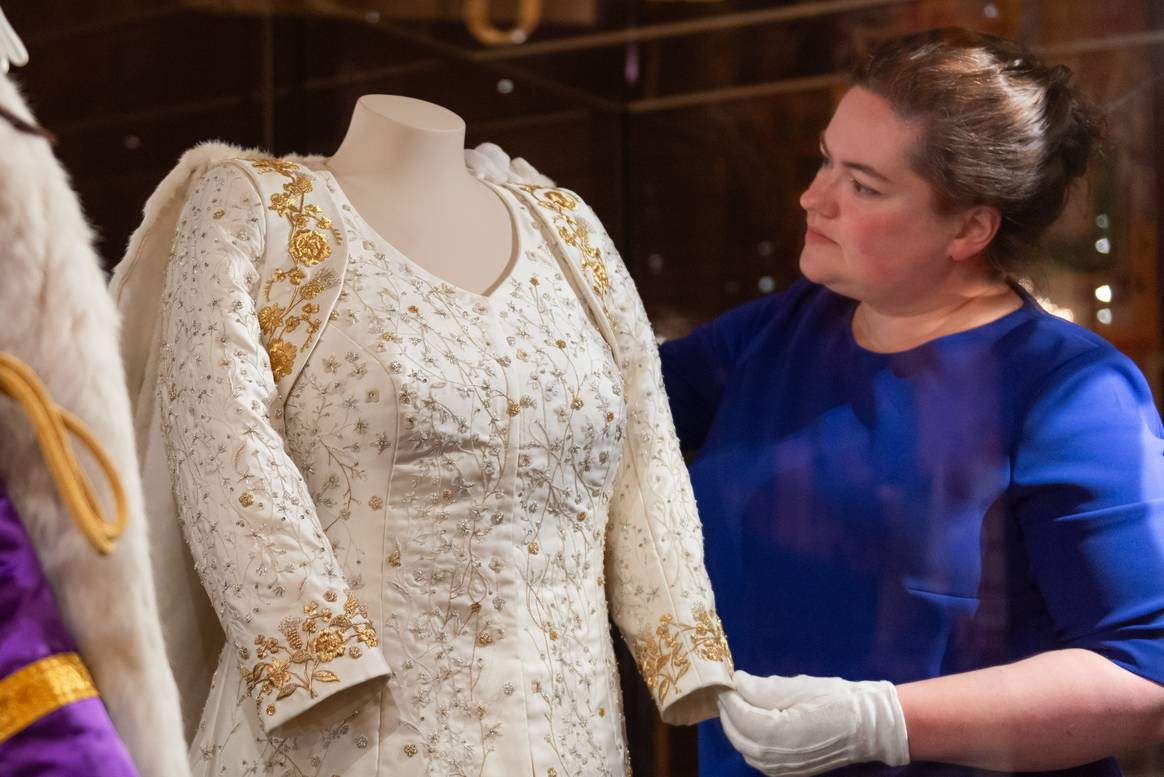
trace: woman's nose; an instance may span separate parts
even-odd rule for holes
[[[802,208],[807,211],[815,212],[824,217],[830,217],[835,214],[836,205],[829,179],[825,170],[820,170],[816,175],[810,185],[801,195],[799,201]]]

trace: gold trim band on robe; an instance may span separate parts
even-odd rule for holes
[[[33,663],[0,680],[0,745],[39,719],[71,703],[99,696],[87,669],[76,652],[69,652],[50,656]]]

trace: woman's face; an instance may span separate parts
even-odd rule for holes
[[[908,154],[918,141],[918,127],[898,117],[886,99],[856,86],[846,93],[821,138],[822,163],[812,183],[799,200],[806,212],[807,228],[800,264],[804,276],[845,296],[870,303],[911,307],[939,286],[955,264],[950,257],[951,245],[963,226],[959,215],[946,216],[935,213],[933,188],[909,167]]]

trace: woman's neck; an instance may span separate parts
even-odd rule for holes
[[[889,305],[863,300],[854,313],[852,324],[853,337],[859,345],[868,350],[884,353],[905,351],[935,339],[988,324],[1021,307],[1022,299],[1006,280],[983,279],[979,282],[926,296],[922,304]]]

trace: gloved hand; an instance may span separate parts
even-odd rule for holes
[[[734,675],[736,690],[720,694],[718,701],[722,724],[727,737],[749,765],[772,777],[809,776],[863,761],[880,761],[891,766],[906,765],[910,760],[905,718],[894,685],[884,681],[849,682],[839,678],[756,676],[737,670]]]

